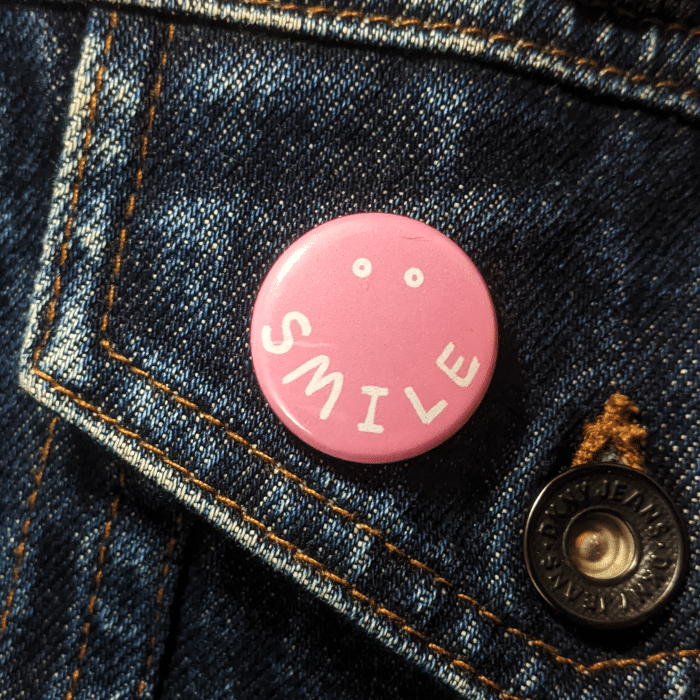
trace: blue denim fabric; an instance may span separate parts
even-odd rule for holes
[[[340,697],[693,698],[700,671],[698,528],[698,307],[700,190],[697,75],[700,42],[695,32],[649,24],[644,31],[621,25],[610,13],[584,12],[564,3],[341,4],[331,7],[207,2],[163,5],[145,2],[131,7],[5,11],[8,36],[26,24],[27,40],[5,53],[8,127],[4,128],[3,237],[7,250],[4,372],[12,378],[7,411],[2,573],[7,598],[0,686],[6,697]],[[247,333],[256,289],[279,253],[305,231],[331,218],[360,211],[385,211],[421,219],[457,241],[479,267],[493,294],[502,338],[496,375],[480,409],[458,434],[439,448],[405,463],[367,467],[326,458],[287,433],[266,405],[252,374]],[[593,417],[616,388],[634,398],[649,430],[647,466],[680,508],[691,537],[690,573],[679,595],[658,619],[625,634],[586,633],[561,620],[537,597],[524,569],[520,539],[529,504],[546,481],[568,465],[584,421]],[[15,368],[29,397],[17,394]],[[20,669],[38,668],[29,680]]]
[[[51,193],[51,180],[58,156],[84,20],[83,14],[1,9],[0,33],[4,54],[0,70],[3,116],[0,121],[2,209],[1,250],[2,289],[0,350],[3,454],[0,499],[0,696],[4,698],[105,698],[200,697],[323,698],[454,697],[429,677],[375,643],[312,596],[300,594],[232,543],[201,526],[192,531],[187,515],[138,474],[38,404],[17,387],[16,362]]]
[[[0,380],[2,445],[0,507],[0,696],[7,699],[85,697],[133,697],[143,681],[146,698],[154,685],[169,625],[167,611],[172,601],[182,548],[169,545],[186,537],[188,527],[173,504],[166,505],[151,484],[18,389],[16,363],[51,194],[51,177],[60,154],[61,137],[84,25],[84,15],[35,10],[0,8],[0,111],[0,212],[1,288]]]
[[[496,2],[466,0],[340,0],[325,4],[316,0],[278,3],[274,0],[257,0],[220,2],[216,0],[129,0],[117,2],[193,18],[214,19],[235,26],[255,27],[332,40],[410,50],[428,50],[437,55],[452,55],[517,69],[597,94],[623,98],[697,118],[699,108],[700,48],[697,41],[697,28],[677,21],[663,23],[656,16],[631,23],[622,7],[622,13],[613,11],[592,14],[586,4],[562,0],[515,0]],[[676,16],[692,22],[695,15],[685,12]]]

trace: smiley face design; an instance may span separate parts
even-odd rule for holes
[[[455,433],[474,412],[490,383],[497,352],[496,318],[489,292],[479,272],[461,248],[432,227],[415,220],[389,213],[353,214],[323,224],[302,236],[279,257],[263,282],[254,306],[251,327],[251,350],[254,369],[265,398],[282,422],[303,441],[329,455],[362,463],[394,462],[428,451]]]

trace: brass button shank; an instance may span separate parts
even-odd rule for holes
[[[687,535],[679,514],[662,488],[642,471],[615,464],[604,463],[583,465],[557,476],[540,493],[530,511],[524,534],[525,560],[530,577],[540,594],[557,610],[580,624],[601,628],[620,628],[635,625],[658,613],[677,590],[687,565],[688,551]]]

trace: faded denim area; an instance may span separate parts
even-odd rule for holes
[[[119,6],[128,4],[183,16],[219,20],[232,24],[270,29],[361,44],[430,51],[515,67],[527,73],[542,76],[604,95],[613,95],[697,118],[699,113],[700,95],[697,84],[700,73],[700,34],[695,3],[649,2],[657,7],[644,7],[637,3],[633,13],[622,4],[597,0],[512,0],[497,2],[478,0],[339,0],[333,3],[308,0],[279,3],[274,0],[110,0]]]
[[[0,319],[0,434],[2,441],[0,505],[0,696],[4,699],[87,697],[135,697],[140,687],[143,697],[151,697],[169,628],[169,614],[179,567],[180,552],[187,526],[174,502],[165,503],[153,486],[82,433],[41,406],[18,387],[16,365],[51,196],[51,180],[61,149],[61,136],[86,17],[39,10],[1,8],[0,13]]]
[[[0,11],[0,109],[0,177],[2,222],[0,226],[0,373],[2,459],[0,472],[0,697],[9,699],[124,698],[348,698],[456,698],[438,682],[369,638],[363,631],[296,586],[204,525],[192,527],[184,511],[153,484],[17,387],[16,364],[51,198],[52,179],[58,159],[85,18],[83,14],[4,8]]]
[[[38,174],[20,191],[45,203],[33,226],[8,225],[36,245],[40,220],[46,231],[20,366],[20,383],[39,401],[62,416],[54,431],[84,431],[81,444],[107,447],[123,460],[95,459],[104,466],[101,517],[73,527],[94,538],[87,550],[100,562],[106,524],[118,492],[152,501],[154,535],[137,560],[152,567],[148,586],[124,580],[124,589],[149,590],[152,619],[171,630],[152,643],[143,627],[140,672],[125,675],[139,693],[211,697],[230,691],[243,698],[323,696],[342,677],[349,697],[420,697],[440,692],[478,698],[691,698],[700,673],[698,529],[700,525],[697,382],[700,180],[700,134],[675,98],[658,92],[655,110],[638,108],[622,83],[603,100],[597,92],[521,73],[522,65],[391,47],[391,29],[367,23],[363,43],[316,39],[274,31],[98,9],[89,11],[73,77],[66,119],[52,195]],[[278,254],[307,230],[336,216],[378,210],[418,218],[450,236],[476,262],[490,288],[499,320],[500,346],[496,375],[480,409],[461,431],[443,446],[405,463],[367,467],[325,458],[290,435],[266,406],[251,370],[248,330],[256,290]],[[691,569],[678,597],[658,619],[628,634],[583,633],[557,618],[536,595],[524,569],[520,536],[529,504],[546,481],[568,465],[586,419],[593,418],[616,388],[638,403],[648,430],[647,467],[679,506],[691,536]],[[33,438],[32,458],[5,524],[7,595],[25,580],[14,551],[32,498],[31,472],[44,462],[43,435],[51,421],[41,410],[43,425]],[[70,662],[62,693],[110,695]],[[324,655],[338,666],[318,673],[316,685],[274,686],[281,676],[307,680]],[[285,660],[267,686],[254,684],[254,668],[280,654]],[[88,668],[93,639],[89,634],[72,649],[79,669]],[[92,583],[97,599],[81,593],[89,620],[96,619],[102,589]],[[163,561],[185,562],[176,591]],[[694,81],[681,52],[678,63],[664,67]],[[176,601],[162,603],[159,575]],[[198,535],[181,536],[194,513]],[[117,606],[111,618],[132,619],[135,614]],[[303,664],[297,646],[307,643],[310,652]],[[37,268],[29,251],[21,269]],[[10,315],[16,330],[24,311]],[[289,610],[289,629],[277,618]],[[66,489],[75,488],[66,466]],[[40,166],[50,168],[50,148]]]

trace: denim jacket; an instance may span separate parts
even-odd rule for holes
[[[699,447],[700,131],[700,10],[685,0],[620,2],[434,0],[402,1],[134,0],[79,5],[54,1],[0,6],[0,241],[2,245],[2,487],[0,499],[0,698],[165,698],[472,698],[516,700],[599,698],[697,698],[700,681]],[[461,246],[481,271],[495,303],[500,351],[492,383],[477,412],[455,436],[422,456],[394,464],[362,465],[335,459],[310,448],[284,428],[266,403],[253,374],[249,332],[252,307],[265,273],[289,244],[318,224],[348,214],[375,211],[406,215],[435,227]],[[625,632],[586,631],[558,615],[537,595],[523,564],[522,534],[530,503],[545,484],[570,464],[585,421],[595,417],[615,390],[633,398],[647,431],[645,467],[675,501],[689,534],[690,563],[679,593],[654,619]]]

